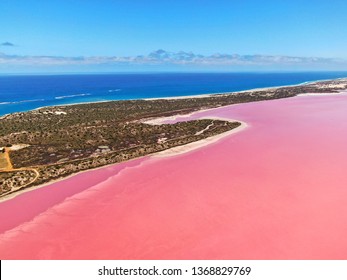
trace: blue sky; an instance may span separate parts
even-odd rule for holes
[[[37,69],[91,71],[133,69],[129,62],[108,62],[106,57],[134,57],[140,55],[146,56],[150,53],[159,49],[174,53],[181,51],[209,57],[214,54],[225,54],[302,57],[337,58],[346,60],[347,33],[344,29],[347,25],[347,1],[336,0],[332,1],[310,0],[273,1],[267,0],[259,1],[237,0],[198,0],[173,1],[139,0],[124,1],[114,0],[0,0],[0,54],[0,71],[29,71]],[[315,65],[285,65],[281,62],[265,66],[258,61],[256,65],[239,65],[243,63],[221,65],[210,59],[208,63],[178,65],[168,60],[156,67],[160,69],[201,69],[242,70],[287,68],[300,69],[316,68],[347,69],[345,62],[329,61],[329,66]],[[103,57],[102,66],[97,62],[72,63],[68,61],[64,65],[62,57],[73,58]],[[60,57],[60,63],[43,63],[42,58],[35,62],[35,58],[40,56]],[[147,60],[133,66],[135,70],[147,69],[152,62]]]

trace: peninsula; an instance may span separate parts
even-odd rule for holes
[[[241,122],[205,118],[180,122],[152,124],[147,120],[164,117],[189,114],[196,111],[242,103],[291,97],[301,94],[337,93],[347,89],[347,79],[337,79],[283,87],[259,89],[237,92],[171,99],[115,101],[74,105],[47,107],[27,112],[9,114],[0,119],[0,197],[4,197],[15,192],[62,178],[75,173],[151,154],[218,135],[241,126]]]

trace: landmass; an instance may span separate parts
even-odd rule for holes
[[[27,112],[9,114],[0,119],[0,198],[15,192],[62,178],[83,171],[159,152],[175,147],[184,145],[224,133],[241,126],[241,122],[213,119],[203,119],[174,123],[158,124],[148,123],[152,119],[192,113],[192,112],[234,104],[292,97],[301,94],[338,93],[347,89],[347,79],[337,79],[284,87],[260,89],[230,93],[217,94],[195,97],[142,100],[116,101],[62,106],[47,107]]]

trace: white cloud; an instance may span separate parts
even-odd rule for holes
[[[347,60],[330,58],[308,57],[277,56],[261,55],[216,54],[206,56],[204,55],[197,55],[191,52],[169,52],[162,50],[158,50],[146,55],[142,55],[126,57],[106,56],[80,57],[46,56],[31,56],[9,55],[0,52],[0,65],[52,66],[77,65],[166,65],[179,65],[202,66],[282,66],[289,66],[340,65],[347,65]]]

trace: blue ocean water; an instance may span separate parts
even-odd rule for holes
[[[347,77],[347,72],[308,72],[306,73],[172,73],[150,74],[105,74],[83,75],[40,75],[0,76],[0,115],[34,109],[45,106],[112,100],[122,100],[146,98],[166,97],[215,93],[237,91],[257,88],[298,84],[310,81]]]

